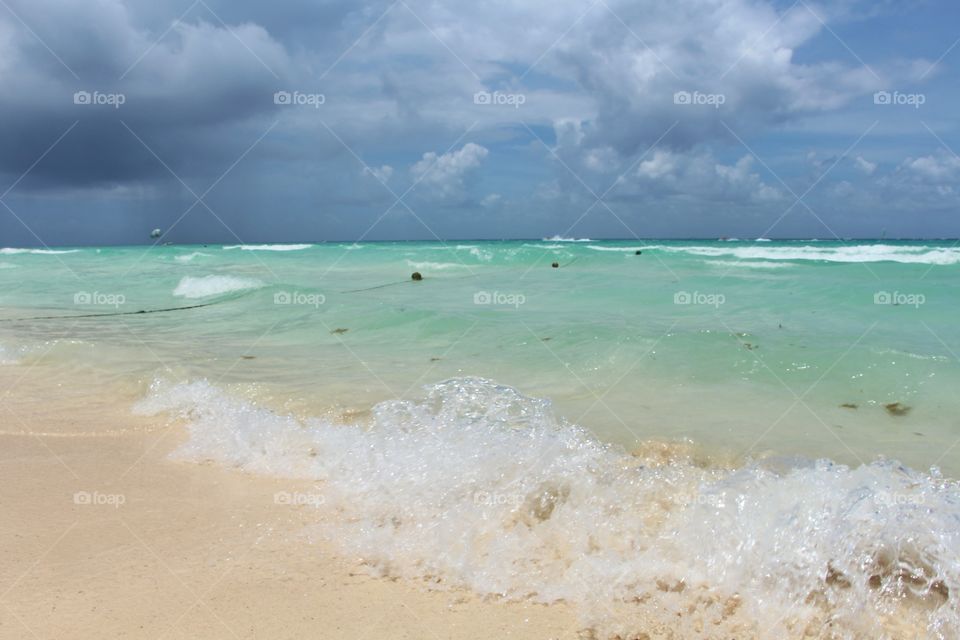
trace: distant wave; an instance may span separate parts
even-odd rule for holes
[[[960,264],[960,248],[940,248],[925,246],[865,245],[831,247],[807,246],[774,246],[768,247],[746,246],[673,246],[659,245],[649,248],[676,253],[686,253],[699,256],[714,257],[732,256],[739,259],[750,260],[798,260],[852,263],[889,262],[942,265]]]
[[[39,254],[43,255],[66,254],[79,252],[79,249],[63,250],[41,249],[11,248],[0,248],[0,254],[10,255],[17,254]]]
[[[567,238],[556,235],[549,238],[542,238],[542,241],[551,242],[591,242],[592,240],[588,238]]]
[[[705,262],[711,265],[732,268],[736,267],[743,268],[770,269],[787,268],[797,266],[795,263],[782,261],[760,261],[748,260],[744,261],[722,260],[709,260]]]
[[[406,260],[406,264],[412,268],[420,270],[426,270],[430,269],[435,270],[445,270],[455,268],[468,268],[468,265],[460,263],[450,263],[428,262],[430,261],[420,262]]]
[[[206,297],[240,290],[260,288],[265,284],[257,280],[232,276],[218,275],[209,275],[201,277],[195,277],[187,276],[182,279],[174,290],[172,295],[190,299]]]
[[[261,244],[259,245],[237,245],[223,246],[222,249],[227,250],[239,249],[247,251],[295,251],[307,249],[313,246],[312,244]]]
[[[521,246],[529,248],[548,249],[565,249],[566,247],[561,244],[534,244],[526,243]]]
[[[653,247],[636,246],[634,247],[606,247],[594,245],[587,245],[586,248],[597,251],[612,252],[635,252],[638,250],[648,249]]]
[[[198,257],[212,257],[211,254],[204,253],[200,252],[193,252],[193,253],[182,255],[176,256],[175,260],[179,262],[184,263],[190,262],[194,259]]]

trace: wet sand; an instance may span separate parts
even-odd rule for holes
[[[469,639],[474,638],[577,639],[580,625],[568,607],[486,601],[464,591],[429,591],[417,585],[370,576],[359,559],[339,557],[304,533],[319,515],[316,506],[278,504],[275,493],[311,489],[216,467],[170,461],[167,456],[185,436],[181,427],[130,415],[128,403],[113,403],[76,389],[67,379],[45,378],[43,371],[15,367],[0,367],[0,537],[0,638],[404,638]]]

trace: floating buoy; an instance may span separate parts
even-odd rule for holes
[[[419,281],[423,278],[420,272],[413,272],[411,275],[411,279],[415,281]]]
[[[154,228],[150,233],[150,237],[153,238],[159,238],[162,234],[162,230],[159,228]]]

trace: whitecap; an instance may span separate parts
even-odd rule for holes
[[[743,268],[766,269],[775,269],[799,266],[795,263],[789,262],[765,261],[749,260],[738,261],[725,260],[706,260],[706,264],[728,268]]]
[[[257,280],[226,275],[208,275],[201,277],[186,276],[182,278],[173,292],[174,296],[192,299],[249,289],[261,288],[265,284]]]
[[[847,263],[891,262],[938,265],[960,264],[960,248],[907,245],[862,244],[858,245],[829,247],[819,246],[774,246],[770,247],[746,246],[665,246],[650,247],[669,252],[711,257],[732,256],[739,259],[783,260],[799,260]]]
[[[17,254],[27,254],[48,255],[65,254],[76,253],[80,251],[79,249],[60,250],[46,249],[9,248],[0,248],[0,254],[10,255]]]
[[[656,247],[637,246],[633,247],[610,247],[594,245],[587,245],[587,249],[606,252],[629,252],[634,253],[638,250],[644,250]]]
[[[222,247],[223,250],[231,250],[238,249],[248,251],[296,251],[310,248],[315,245],[309,244],[261,244],[259,245],[231,245]]]
[[[198,257],[212,257],[211,254],[200,252],[194,252],[189,254],[179,255],[175,257],[175,260],[182,263],[187,263],[193,260]]]
[[[423,262],[408,260],[406,260],[406,264],[412,268],[419,270],[444,270],[460,268],[469,268],[468,265],[460,263],[445,263],[425,261]]]

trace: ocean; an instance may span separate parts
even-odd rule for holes
[[[172,456],[180,461],[213,461],[253,473],[318,481],[318,536],[329,538],[382,573],[508,598],[571,602],[601,632],[629,634],[634,611],[694,636],[706,626],[722,634],[750,628],[771,638],[807,632],[814,637],[957,637],[960,633],[960,349],[960,248],[955,241],[603,241],[555,238],[529,241],[396,242],[23,249],[0,249],[0,365],[39,372],[147,414],[185,423],[190,437]]]

